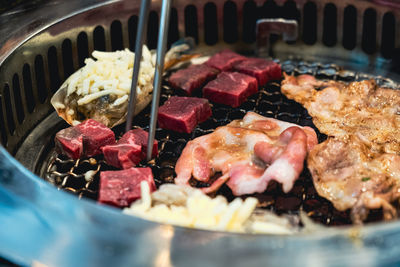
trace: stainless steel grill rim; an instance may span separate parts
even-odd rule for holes
[[[0,43],[0,140],[6,150],[0,147],[0,220],[5,230],[0,231],[0,254],[25,265],[36,259],[52,265],[63,266],[92,264],[98,266],[134,264],[138,265],[169,264],[179,266],[230,265],[235,266],[268,264],[272,265],[349,264],[354,261],[358,264],[392,263],[399,260],[400,250],[398,243],[400,232],[400,222],[370,225],[362,228],[335,229],[315,234],[289,237],[271,236],[253,236],[192,230],[157,224],[125,216],[118,211],[86,201],[79,201],[65,193],[61,193],[28,171],[8,153],[15,154],[27,135],[52,111],[48,100],[63,80],[83,63],[83,59],[95,49],[114,50],[124,47],[132,47],[138,6],[135,1],[111,1],[99,2],[94,0],[83,3],[79,1],[48,1],[43,6],[28,13],[17,10],[1,15]],[[253,12],[257,13],[259,17],[283,17],[299,19],[300,27],[300,38],[294,45],[277,41],[271,51],[278,56],[289,54],[307,59],[346,60],[363,70],[389,76],[397,76],[389,71],[396,68],[396,49],[399,45],[399,8],[392,5],[383,5],[369,1],[266,1],[229,1],[225,2],[189,1],[179,0],[174,3],[175,8],[171,14],[170,42],[183,35],[193,35],[202,49],[209,50],[230,47],[243,52],[251,52],[254,48],[254,36],[248,31],[255,22]],[[154,46],[156,40],[152,34],[157,21],[160,2],[153,2],[154,11],[150,15],[148,41],[150,47]],[[16,237],[24,240],[24,246],[15,243]],[[356,21],[351,21],[349,14],[356,13]],[[35,154],[26,154],[35,161]]]

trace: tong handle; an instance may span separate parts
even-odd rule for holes
[[[168,25],[170,13],[171,5],[171,0],[163,0],[162,3],[160,22],[160,29],[158,35],[157,51],[156,60],[155,73],[153,87],[153,94],[151,110],[150,125],[148,141],[147,152],[147,162],[152,158],[152,151],[155,135],[159,105],[160,94],[161,90],[161,83],[163,74],[164,66],[164,61],[167,41],[168,31]]]
[[[142,56],[142,50],[144,41],[145,33],[147,29],[147,23],[149,14],[150,6],[150,0],[142,0],[141,3],[137,38],[135,45],[135,54],[133,70],[131,86],[129,98],[128,110],[127,115],[125,132],[131,130],[132,126],[132,122],[134,111],[136,107],[136,99],[138,78],[140,69],[140,64]]]

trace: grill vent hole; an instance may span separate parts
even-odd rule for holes
[[[172,43],[173,43],[180,39],[179,38],[178,19],[178,13],[175,7],[171,9],[170,17],[168,33],[168,37],[167,42],[168,47],[170,47]]]
[[[155,11],[151,11],[149,15],[147,33],[147,44],[149,49],[154,49],[157,47],[158,33],[158,26],[159,28],[158,21],[158,15]]]
[[[25,116],[24,113],[22,106],[21,88],[20,87],[19,76],[16,74],[14,74],[12,82],[13,91],[14,95],[14,101],[16,109],[18,122],[21,124],[22,123]]]
[[[52,92],[56,92],[56,91],[59,87],[61,85],[61,81],[60,81],[58,64],[57,55],[57,51],[55,47],[53,46],[51,46],[48,51],[48,63],[50,79],[51,87]]]
[[[189,5],[185,8],[184,12],[185,20],[185,35],[194,38],[197,44],[198,44],[199,40],[198,39],[198,23],[197,8],[193,5]]]
[[[130,50],[134,52],[135,50],[135,45],[137,33],[138,21],[138,16],[131,16],[128,21],[128,28],[129,42],[129,46]]]
[[[283,6],[283,18],[288,19],[293,19],[299,21],[300,19],[300,14],[299,10],[298,10],[295,2],[291,0],[289,0],[285,2]]]
[[[102,26],[98,26],[94,29],[93,34],[94,50],[104,51],[106,50],[105,39],[105,32]]]
[[[216,6],[214,3],[208,2],[204,7],[204,35],[205,43],[208,45],[213,45],[217,43],[218,41],[218,29],[217,10]]]
[[[303,42],[309,45],[312,45],[316,43],[317,39],[317,11],[316,4],[313,2],[308,2],[304,5],[303,14],[303,30],[302,28],[303,36]]]
[[[238,38],[238,36],[237,7],[235,3],[231,1],[227,1],[224,5],[223,14],[223,38],[226,43],[233,43],[237,42]]]
[[[394,51],[395,35],[395,18],[393,14],[391,13],[386,13],[383,18],[382,31],[382,32],[381,53],[383,57],[387,58],[391,57]]]
[[[345,8],[344,11],[343,33],[343,47],[349,50],[355,49],[356,45],[357,22],[357,11],[355,7],[351,5]]]
[[[116,20],[114,20],[111,24],[110,30],[111,40],[111,45],[112,51],[121,50],[123,49],[123,42],[122,29],[122,25],[120,21]]]
[[[377,12],[373,9],[370,8],[365,11],[363,19],[362,41],[362,48],[366,54],[372,54],[376,52],[376,17],[377,17],[376,13]]]
[[[281,8],[277,6],[275,2],[271,0],[267,0],[259,10],[259,18],[277,18],[281,17]],[[278,39],[278,35],[274,34],[271,34],[270,37],[270,42],[273,43],[277,41]]]
[[[244,3],[243,10],[243,31],[242,35],[243,37],[243,41],[247,43],[251,43],[255,41],[256,39],[256,35],[255,33],[257,16],[253,15],[257,13],[257,7],[255,2],[253,1],[247,1]]]
[[[65,79],[71,75],[74,71],[73,62],[72,48],[72,44],[70,40],[69,39],[65,39],[62,44],[62,55],[64,71],[64,77]]]
[[[7,142],[7,136],[5,126],[3,110],[3,106],[2,101],[3,101],[2,96],[2,94],[0,94],[0,132],[2,145],[5,147]],[[7,83],[4,87],[4,90],[7,85]]]
[[[259,17],[262,18],[276,18],[281,17],[281,11],[279,7],[277,6],[275,2],[271,0],[267,0],[260,9]]]
[[[283,18],[287,19],[296,20],[298,23],[300,20],[300,13],[296,6],[296,4],[294,1],[290,0],[286,2],[285,3],[283,6]],[[286,43],[290,44],[294,44],[297,42],[295,41],[289,41]]]
[[[44,69],[43,58],[41,55],[37,55],[35,58],[35,65],[36,83],[38,95],[40,103],[44,103],[47,97],[47,88],[45,80],[45,73]]]
[[[88,38],[87,34],[84,32],[80,32],[77,38],[77,45],[78,61],[79,67],[83,67],[85,59],[89,57]]]
[[[15,122],[13,116],[11,102],[10,89],[8,84],[6,84],[4,88],[4,100],[6,113],[7,123],[8,121],[9,134],[12,135],[14,134],[15,128]]]
[[[333,4],[327,4],[324,9],[323,28],[323,33],[322,40],[325,45],[329,47],[331,47],[335,45],[337,41],[337,10],[335,5]]]
[[[35,101],[36,101],[33,94],[32,81],[30,66],[27,64],[26,63],[23,67],[23,83],[25,91],[25,95],[28,111],[30,113],[32,113],[35,107]],[[16,106],[19,107],[16,109],[21,109],[22,107],[23,106],[20,107]]]

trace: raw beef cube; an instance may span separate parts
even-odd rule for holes
[[[209,104],[207,99],[191,97],[181,97],[173,96],[166,101],[164,105],[159,108],[158,115],[158,125],[162,128],[179,132],[183,132],[188,133],[192,132],[196,125],[208,119],[212,114],[211,108]]]
[[[75,127],[81,132],[83,140],[83,154],[88,157],[91,157],[102,153],[101,148],[106,145],[115,144],[115,135],[113,131],[104,125],[92,119],[90,119],[81,123]]]
[[[133,201],[141,197],[141,192],[140,183],[143,181],[147,181],[152,193],[156,189],[151,169],[149,168],[129,168],[129,169],[117,171],[104,171],[100,173],[100,184],[99,197],[98,201],[101,203],[105,203],[119,207],[126,207],[130,205]]]
[[[228,106],[236,107],[240,106],[248,97],[254,94],[258,91],[258,86],[257,79],[248,75],[236,72],[221,72],[216,79],[208,83],[203,89],[203,96],[211,101],[221,104],[230,105]]]
[[[146,157],[147,147],[148,133],[141,129],[135,129],[129,131],[125,133],[117,143],[118,144],[105,146],[102,149],[106,162],[110,165],[119,168],[127,169],[135,166],[142,160]],[[153,144],[152,153],[153,157],[157,156],[158,152],[158,143],[156,139]]]
[[[146,158],[147,149],[148,137],[148,132],[143,130],[144,129],[137,128],[139,129],[134,129],[129,131],[124,134],[118,142],[118,144],[135,144],[141,146],[142,150],[142,159]],[[152,151],[152,156],[154,157],[158,155],[158,144],[157,140],[154,140]]]
[[[102,147],[102,151],[105,159],[108,164],[117,168],[127,169],[136,166],[142,159],[142,146],[135,144],[118,144],[114,145],[110,145]]]
[[[209,60],[204,63],[208,65],[209,66],[218,69],[221,71],[227,71],[232,69],[233,65],[246,59],[246,57],[240,55],[231,51],[232,50],[224,50],[212,56]]]
[[[267,60],[260,58],[249,58],[234,65],[234,69],[239,72],[255,77],[257,79],[259,86],[263,86],[268,82],[272,80],[277,80],[281,78],[281,69],[280,65],[273,61]]]
[[[67,128],[60,131],[56,134],[55,141],[57,149],[62,153],[73,159],[77,159],[85,156],[90,157],[101,154],[101,147],[111,144],[115,144],[115,136],[113,131],[107,127],[100,123],[94,120],[89,119],[76,126]]]
[[[70,127],[60,131],[56,134],[55,139],[56,148],[60,153],[64,154],[70,158],[75,159],[81,158],[83,151],[82,135],[81,132],[75,127]]]
[[[185,69],[179,70],[171,75],[169,79],[169,82],[173,88],[183,90],[187,95],[191,95],[195,90],[201,87],[209,81],[213,79],[218,75],[219,71],[216,69],[208,66],[204,64],[195,64],[197,65],[192,65]]]

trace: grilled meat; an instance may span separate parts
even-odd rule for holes
[[[400,91],[378,87],[373,79],[347,84],[332,81],[328,82],[320,81],[309,75],[303,75],[296,77],[285,75],[285,79],[282,83],[282,91],[288,98],[293,99],[306,107],[315,124],[321,132],[329,136],[326,141],[314,147],[308,157],[308,166],[311,172],[315,186],[319,194],[331,201],[338,210],[352,209],[352,221],[359,223],[366,219],[369,209],[383,208],[385,219],[390,219],[396,216],[396,211],[390,203],[399,198],[400,166],[400,146],[400,135],[397,129],[400,124],[398,113],[400,105]]]
[[[353,82],[347,85],[343,83],[331,81],[329,82],[318,81],[313,76],[307,75],[303,75],[296,77],[285,75],[285,79],[282,83],[282,92],[289,98],[301,103],[308,111],[313,118],[313,122],[320,131],[327,135],[345,139],[352,135],[357,136],[361,141],[370,146],[373,151],[380,151],[388,153],[398,153],[400,150],[400,132],[397,130],[400,125],[400,117],[397,115],[400,110],[400,90],[396,90],[378,87],[374,80],[367,80],[359,82]]]
[[[237,120],[225,126],[217,128],[213,133],[196,138],[188,143],[177,163],[175,170],[177,174],[175,184],[188,184],[191,177],[199,181],[207,183],[216,172],[223,174],[203,190],[208,193],[216,191],[225,181],[235,195],[242,195],[265,191],[270,180],[275,180],[282,183],[284,192],[290,191],[294,182],[298,177],[303,168],[303,163],[308,151],[317,143],[316,133],[309,127],[301,127],[297,125],[261,116],[249,111],[242,120]]]

